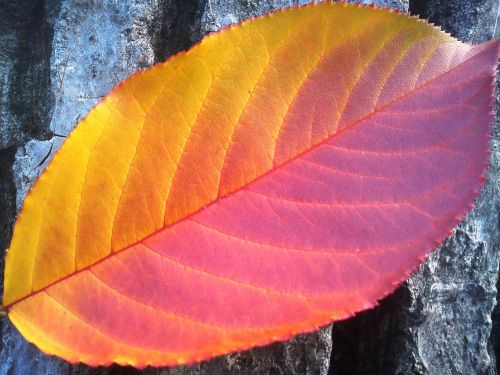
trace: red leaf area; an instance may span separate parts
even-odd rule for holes
[[[123,251],[51,288],[46,294],[71,311],[80,311],[86,323],[98,330],[120,332],[120,341],[135,342],[144,349],[167,345],[174,349],[182,349],[188,340],[191,346],[219,340],[222,333],[227,331],[248,337],[256,330],[285,325],[310,326],[309,320],[314,317],[314,326],[350,316],[355,312],[373,306],[376,301],[393,290],[445,236],[470,207],[478,191],[488,145],[485,129],[492,120],[490,99],[482,92],[491,90],[491,70],[487,63],[496,56],[496,48],[487,48],[469,60],[364,119],[351,127],[249,184],[240,190]],[[130,316],[143,315],[144,324],[130,325]],[[182,329],[166,330],[172,320],[182,323]],[[314,107],[297,115],[311,118]],[[259,345],[279,337],[254,342]],[[121,310],[124,302],[127,306],[127,315]],[[310,100],[305,92],[302,100]],[[161,338],[153,332],[162,332]]]

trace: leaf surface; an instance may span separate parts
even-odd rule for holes
[[[75,129],[27,197],[16,225],[6,262],[4,304],[12,321],[27,339],[46,352],[70,361],[91,364],[172,365],[192,362],[290,337],[371,307],[404,280],[461,219],[476,198],[487,163],[489,125],[492,120],[492,83],[498,56],[498,40],[479,46],[465,45],[424,22],[388,10],[335,3],[326,3],[289,9],[243,23],[207,37],[194,48],[148,70],[137,73],[115,88]]]

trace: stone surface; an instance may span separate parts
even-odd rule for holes
[[[498,35],[498,25],[500,13],[499,0],[412,0],[410,9],[413,14],[418,14],[423,18],[428,19],[448,32],[460,40],[469,42],[475,44],[487,41]]]
[[[310,2],[306,0],[147,0],[125,1],[99,0],[35,0],[24,2],[0,1],[0,213],[0,248],[5,249],[8,245],[15,216],[27,191],[74,125],[117,83],[135,71],[148,66],[192,45],[207,33],[236,22],[287,6]],[[490,341],[492,326],[491,316],[495,301],[499,251],[500,169],[500,135],[497,121],[492,146],[492,160],[487,183],[475,208],[444,245],[423,264],[418,272],[393,295],[381,302],[381,306],[335,326],[333,331],[328,327],[319,332],[300,336],[290,341],[227,356],[193,366],[168,369],[145,369],[144,374],[339,374],[364,373],[413,374],[495,373],[494,357]],[[378,0],[377,5],[390,6],[422,14],[463,40],[478,42],[491,38],[496,32],[498,5],[492,0],[425,0],[409,2],[405,0]],[[23,339],[6,319],[1,320],[0,374],[136,374],[137,370],[129,368],[92,369],[82,365],[74,366],[43,354]]]

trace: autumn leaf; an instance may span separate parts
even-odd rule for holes
[[[492,116],[492,90],[500,40],[477,46],[466,45],[422,21],[384,9],[329,2],[280,11],[212,34],[192,49],[131,77],[118,86],[78,125],[29,193],[18,219],[6,261],[4,305],[19,331],[44,352],[91,365],[130,364],[139,367],[189,363],[287,338],[352,315],[373,306],[411,274],[426,255],[442,241],[471,206],[480,188],[488,158],[488,134]]]

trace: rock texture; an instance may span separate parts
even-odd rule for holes
[[[290,5],[307,3],[311,0],[137,0],[133,1],[101,0],[35,0],[18,2],[0,0],[0,248],[5,249],[8,245],[15,216],[27,191],[74,125],[117,83],[138,69],[146,67],[192,45],[207,33],[236,22]],[[300,336],[290,341],[231,355],[193,366],[168,369],[145,369],[144,374],[345,374],[358,373],[417,374],[495,373],[495,356],[490,340],[492,329],[491,315],[495,304],[499,254],[500,168],[500,133],[497,121],[492,143],[492,159],[487,183],[475,208],[447,241],[427,261],[413,277],[377,308],[334,326],[325,328],[319,332]],[[463,40],[478,42],[491,38],[496,32],[498,5],[494,0],[418,0],[377,0],[377,4],[420,13]],[[21,337],[7,319],[1,319],[0,374],[135,374],[139,371],[129,368],[92,369],[82,365],[72,366],[55,358],[45,356]]]

